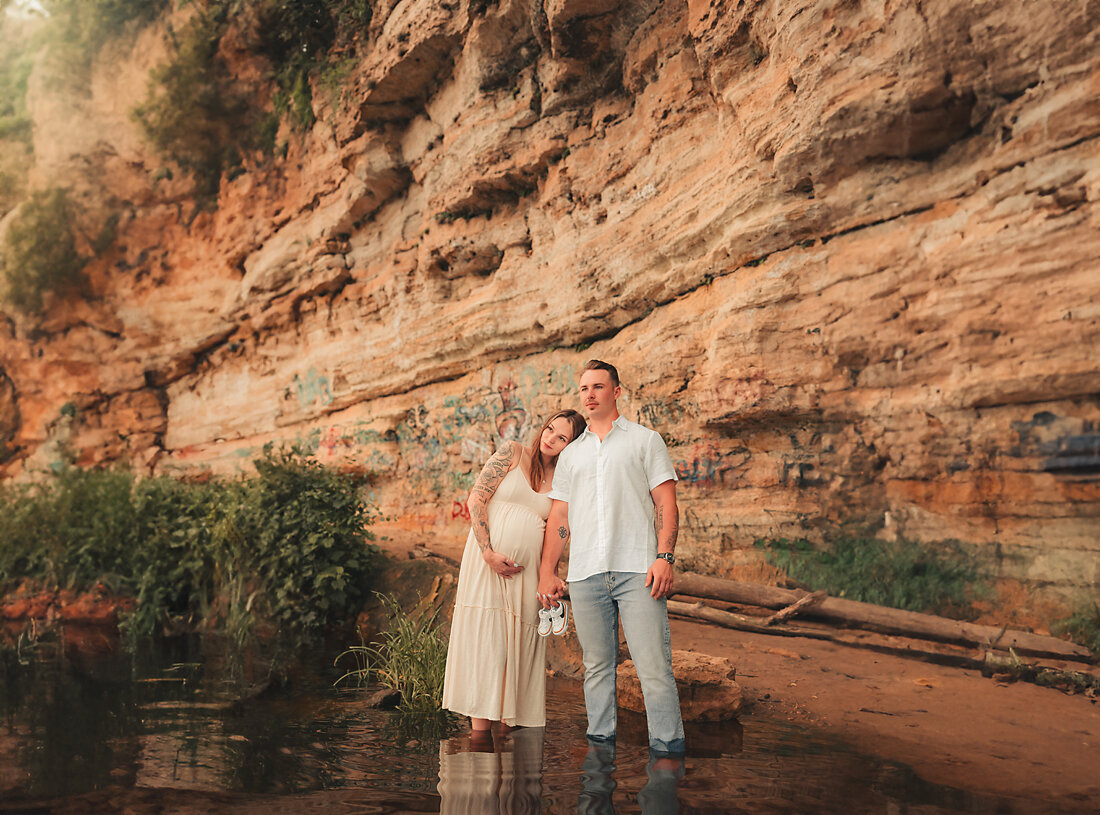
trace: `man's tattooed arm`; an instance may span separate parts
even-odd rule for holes
[[[488,520],[487,506],[499,485],[510,469],[518,446],[516,442],[510,441],[503,444],[489,459],[473,486],[468,502],[474,536],[482,553],[491,548]]]
[[[674,553],[678,537],[679,524],[678,519],[678,508],[675,495],[674,482],[666,482],[653,490],[653,496],[655,503],[656,519],[655,523],[659,552]]]
[[[538,599],[545,609],[550,607],[552,598],[559,598],[565,592],[565,583],[557,576],[558,564],[564,549],[570,538],[570,531],[568,519],[568,504],[560,500],[553,500],[547,521],[541,557],[538,590]]]

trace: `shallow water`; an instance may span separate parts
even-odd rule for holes
[[[619,745],[614,753],[592,751],[586,743],[582,690],[577,683],[550,680],[548,691],[549,726],[496,736],[491,752],[472,751],[466,735],[421,739],[397,729],[395,713],[368,708],[364,691],[332,688],[337,672],[322,658],[315,672],[296,677],[288,688],[270,690],[241,703],[241,688],[224,683],[225,664],[204,654],[196,640],[176,640],[135,658],[121,652],[115,641],[83,638],[79,650],[43,643],[21,662],[8,650],[0,679],[0,812],[279,812],[618,813],[750,813],[835,812],[856,813],[1057,812],[1041,802],[998,798],[925,782],[910,769],[857,752],[827,734],[753,716],[740,723],[688,726],[689,751],[683,762],[651,759],[646,748],[644,717],[621,713]]]

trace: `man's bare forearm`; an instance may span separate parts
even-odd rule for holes
[[[655,527],[658,545],[658,552],[674,554],[678,537],[679,525],[678,505],[676,499],[675,482],[667,481],[655,488],[652,492],[655,508]]]
[[[559,504],[555,503],[547,520],[540,566],[540,574],[551,575],[556,575],[560,558],[570,538],[567,512],[557,508]]]
[[[658,552],[674,553],[678,537],[678,507],[674,502],[669,506],[664,506],[657,508],[657,524]]]

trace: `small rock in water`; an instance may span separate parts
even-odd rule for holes
[[[367,700],[367,705],[372,708],[389,709],[395,708],[401,700],[401,696],[399,691],[391,689],[382,689],[371,695]]]

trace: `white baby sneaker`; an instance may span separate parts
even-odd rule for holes
[[[552,622],[551,617],[553,612],[549,609],[541,608],[538,611],[539,620],[538,629],[538,634],[543,637],[550,634],[552,627]]]
[[[550,610],[550,632],[556,635],[563,635],[567,629],[568,623],[568,606],[564,601],[560,601],[557,605]]]

